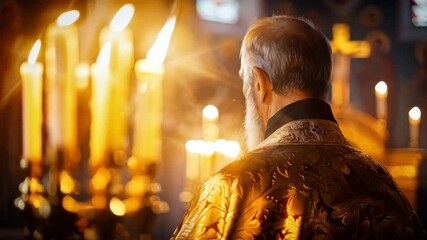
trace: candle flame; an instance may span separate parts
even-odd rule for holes
[[[381,81],[377,83],[375,87],[375,90],[378,94],[383,95],[387,94],[388,88],[387,89],[387,84],[383,81]]]
[[[38,39],[34,44],[30,52],[28,59],[28,63],[32,65],[34,65],[35,64],[40,50],[41,44],[41,40]]]
[[[57,18],[57,25],[61,27],[63,27],[68,26],[72,24],[78,19],[80,15],[79,11],[75,10],[71,10],[63,13]]]
[[[168,48],[173,31],[175,26],[176,18],[174,15],[173,17],[169,18],[165,25],[162,28],[157,37],[155,42],[147,54],[147,59],[150,61],[159,65],[161,65],[165,59]]]
[[[134,14],[134,10],[135,10],[134,6],[131,4],[124,4],[118,11],[115,15],[110,23],[110,26],[113,31],[117,31],[118,32],[124,30],[130,22]]]
[[[102,66],[109,66],[110,62],[111,46],[112,45],[110,41],[107,41],[103,46],[97,58],[96,63]]]
[[[217,108],[213,105],[207,105],[203,110],[203,115],[204,117],[212,120],[216,118],[217,118],[219,113]]]
[[[414,107],[410,110],[408,114],[411,119],[415,121],[416,121],[420,120],[421,116],[421,110],[416,106]]]

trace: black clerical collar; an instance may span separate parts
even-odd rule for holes
[[[276,114],[271,117],[268,121],[265,137],[266,138],[283,125],[292,121],[303,119],[323,119],[332,121],[338,124],[333,115],[331,108],[329,104],[319,99],[315,98],[308,98],[290,104],[286,106],[279,110]]]

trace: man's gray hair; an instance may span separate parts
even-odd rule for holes
[[[252,67],[258,67],[268,74],[274,91],[285,95],[288,91],[297,90],[302,91],[310,96],[324,99],[329,91],[330,85],[332,58],[330,45],[328,40],[320,30],[312,24],[309,20],[302,18],[281,15],[261,19],[254,22],[249,28],[244,38],[241,50],[242,68],[243,73],[250,82],[252,78]],[[246,82],[245,85],[253,84]]]

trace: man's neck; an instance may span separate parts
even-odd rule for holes
[[[269,108],[268,115],[268,119],[269,119],[276,114],[279,110],[288,105],[295,102],[308,98],[312,97],[308,95],[307,94],[300,91],[294,91],[285,95],[274,92],[273,93],[272,102]]]

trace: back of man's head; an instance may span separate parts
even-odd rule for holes
[[[254,22],[250,27],[244,38],[241,50],[242,66],[242,70],[247,74],[251,74],[252,67],[257,67],[265,71],[269,77],[275,92],[286,95],[288,91],[297,90],[303,92],[309,96],[324,99],[328,92],[330,84],[332,58],[330,45],[328,40],[319,29],[314,26],[311,22],[305,19],[281,15],[261,19]]]

